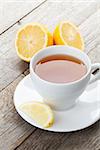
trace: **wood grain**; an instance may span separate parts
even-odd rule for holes
[[[34,150],[53,150],[99,150],[100,146],[100,122],[97,122],[97,123],[88,128],[77,132],[65,133],[56,133],[43,131],[39,129],[34,132],[34,133],[18,147],[17,146],[17,150],[24,150],[22,149],[29,150],[27,149]]]
[[[62,2],[58,2],[56,3],[51,1],[51,2],[49,1],[45,2],[41,7],[31,14],[26,18],[24,18],[22,22],[23,24],[27,22],[32,22],[33,19],[35,22],[39,21],[39,22],[44,24],[48,27],[51,32],[53,31],[57,23],[59,23],[59,22],[64,20],[68,20],[76,24],[77,25],[79,25],[87,19],[87,18],[98,10],[100,6],[99,7],[99,2],[95,1],[97,2],[89,2],[89,1],[85,3],[80,0],[77,3],[68,1],[69,2],[62,0]]]
[[[100,63],[100,45],[98,45],[98,46],[93,49],[93,50],[88,53],[88,54],[90,58],[92,63]]]
[[[13,149],[17,146],[31,134],[35,129],[35,127],[33,127],[25,122],[18,114],[15,109],[13,102],[13,95],[16,87],[19,82],[23,79],[24,75],[22,75],[19,77],[4,90],[0,93],[0,150],[8,150]]]
[[[0,91],[2,90],[14,80],[22,73],[28,68],[28,64],[24,62],[17,58],[16,53],[15,55],[11,53],[11,56],[10,53],[7,53],[4,57],[4,55],[1,56],[0,61]]]
[[[51,132],[43,131],[39,129],[37,129],[34,133],[29,136],[31,137],[27,137],[29,138],[23,142],[20,146],[15,149],[20,150],[24,150],[22,149],[29,150],[27,149],[32,150],[57,150],[60,145],[62,140],[64,136],[65,135],[66,135],[66,139],[70,137],[69,136],[72,134],[70,133],[65,133],[67,134],[61,133],[55,133]]]
[[[66,133],[64,136],[58,149],[56,150],[66,150],[64,149],[68,150],[66,149],[71,150],[99,150],[100,146],[100,121],[98,121],[98,122],[86,129],[76,132],[72,133],[69,137],[70,138],[66,138]]]
[[[100,18],[99,20],[100,16],[100,10],[99,8],[96,12],[87,19],[80,25],[80,29],[82,34],[84,38],[85,44],[85,52],[88,53],[90,53],[88,52],[94,49],[99,45],[100,45],[100,35],[99,37],[100,33],[100,29],[99,31],[100,25]]]
[[[7,1],[6,2],[2,1],[0,3],[0,23],[1,21],[0,26],[0,34],[1,34],[12,26],[17,22],[20,21],[18,20],[27,16],[29,14],[36,8],[40,6],[45,1],[43,0],[34,0],[32,4],[32,2],[30,3],[29,1],[25,2],[25,0],[23,1],[9,1],[11,2]]]

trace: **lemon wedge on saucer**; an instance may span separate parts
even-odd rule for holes
[[[32,119],[38,124],[43,127],[47,128],[53,125],[54,121],[54,116],[52,111],[50,107],[47,105],[43,103],[37,102],[26,102],[28,103],[24,103],[19,106],[19,109],[28,116]]]

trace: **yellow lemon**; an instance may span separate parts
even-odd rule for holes
[[[50,107],[47,105],[43,103],[37,102],[28,102],[26,103],[25,103],[19,106],[19,109],[32,119],[37,123],[43,127],[47,127],[46,128],[51,126],[54,122],[54,118],[53,113]]]
[[[19,30],[17,34],[15,43],[18,56],[23,60],[29,62],[30,62],[30,60],[34,54],[43,48],[50,45],[53,45],[53,37],[51,33],[42,25],[37,23],[30,23],[32,24],[28,24]]]
[[[77,27],[73,24],[69,22],[65,21],[66,22],[60,22],[56,27],[53,34],[55,44],[58,45],[67,45],[78,48],[79,49],[83,50],[84,48],[84,44],[83,39]]]

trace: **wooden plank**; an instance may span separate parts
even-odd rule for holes
[[[56,133],[43,131],[39,129],[34,132],[31,136],[18,147],[17,146],[17,150],[22,150],[24,149],[29,150],[27,149],[31,150],[35,149],[36,150],[54,150],[99,150],[100,146],[100,122],[97,122],[97,123],[88,128],[77,132],[67,133]]]
[[[98,45],[98,46],[93,49],[93,50],[88,53],[88,54],[90,58],[92,63],[100,63],[100,45]]]
[[[3,89],[14,80],[23,72],[28,68],[28,64],[22,61],[16,57],[16,53],[15,55],[13,54],[8,53],[7,52],[6,57],[2,55],[0,59],[0,91]]]
[[[100,35],[99,37],[100,33],[100,29],[99,31],[100,25],[100,8],[98,11],[91,16],[90,17],[90,18],[85,21],[85,22],[80,25],[80,29],[82,34],[84,38],[85,44],[85,49],[86,53],[90,53],[88,52],[94,49],[99,45],[100,45]]]
[[[71,150],[75,149],[76,150],[99,150],[100,148],[100,121],[98,121],[98,122],[86,129],[76,132],[72,133],[69,137],[70,138],[66,138],[66,133],[62,140],[60,146],[59,144],[59,148],[56,150],[64,150],[66,149]]]
[[[19,19],[27,16],[27,14],[31,13],[33,10],[44,2],[44,0],[33,0],[35,1],[30,3],[28,0],[27,2],[24,0],[22,1],[8,1],[4,2],[6,1],[1,1],[0,4],[0,34],[6,30],[11,26],[16,23]]]
[[[66,139],[70,137],[69,136],[72,134],[70,133],[64,133],[66,134],[62,133],[59,133],[49,132],[38,129],[32,134],[31,134],[29,138],[19,146],[15,149],[18,150],[22,150],[24,149],[29,150],[27,149],[32,150],[57,150],[59,146],[60,145],[62,140],[65,135],[66,135]]]
[[[7,69],[5,69],[4,73],[2,69],[1,68],[0,73],[1,78],[0,83],[0,90],[4,89],[5,87],[24,71],[27,69],[28,65],[27,63],[21,61],[16,54],[14,42],[17,30],[25,24],[29,22],[36,21],[46,24],[53,30],[55,24],[61,20],[68,19],[70,19],[70,21],[75,22],[77,25],[81,23],[86,20],[87,16],[88,17],[96,11],[97,11],[97,4],[99,3],[90,3],[88,2],[83,4],[82,2],[74,3],[68,2],[56,3],[56,5],[52,2],[45,2],[41,7],[34,11],[25,18],[22,20],[20,25],[18,24],[15,25],[6,32],[0,36],[0,53],[2,53],[2,55],[0,57],[2,68],[3,68],[6,64]],[[12,75],[10,75],[9,77],[10,71]],[[85,11],[88,10],[87,12]],[[78,18],[79,16],[79,20]],[[9,71],[9,75],[8,73]]]
[[[82,22],[92,14],[97,11],[100,7],[100,5],[98,1],[92,2],[87,1],[87,2],[84,3],[83,1],[79,0],[77,2],[77,3],[73,1],[74,2],[67,1],[69,2],[62,0],[61,2],[57,2],[57,3],[51,1],[51,2],[47,1],[44,5],[43,4],[39,10],[38,9],[34,15],[33,13],[31,18],[30,16],[32,15],[30,13],[29,17],[24,19],[23,22],[27,19],[28,22],[31,22],[32,20],[36,21],[40,21],[39,22],[44,24],[47,25],[48,28],[52,31],[53,31],[57,23],[59,23],[59,21],[68,20],[76,24],[77,25],[81,24]]]
[[[4,90],[0,93],[0,150],[8,150],[13,149],[17,146],[31,134],[35,129],[35,127],[33,127],[26,122],[19,116],[14,107],[13,100],[13,95],[16,87],[19,82],[23,79],[24,75],[22,75],[19,77],[11,84]]]

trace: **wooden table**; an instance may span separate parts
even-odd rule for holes
[[[27,23],[32,22],[39,22],[47,25],[48,28],[52,31],[57,23],[62,20],[67,20],[71,21],[77,25],[78,25],[84,38],[85,42],[85,51],[89,56],[92,62],[100,62],[100,0],[76,0],[78,1],[72,0],[55,0],[49,1],[40,0],[28,2],[24,1],[19,2],[15,1],[11,2],[11,1],[6,2],[0,1],[0,150],[9,150],[13,149],[22,150],[78,150],[100,150],[100,121],[89,127],[83,130],[77,132],[63,133],[56,133],[44,131],[32,126],[26,122],[19,116],[14,107],[13,100],[13,95],[16,87],[19,82],[29,73],[28,68],[28,64],[19,59],[16,54],[14,42],[17,30]]]

